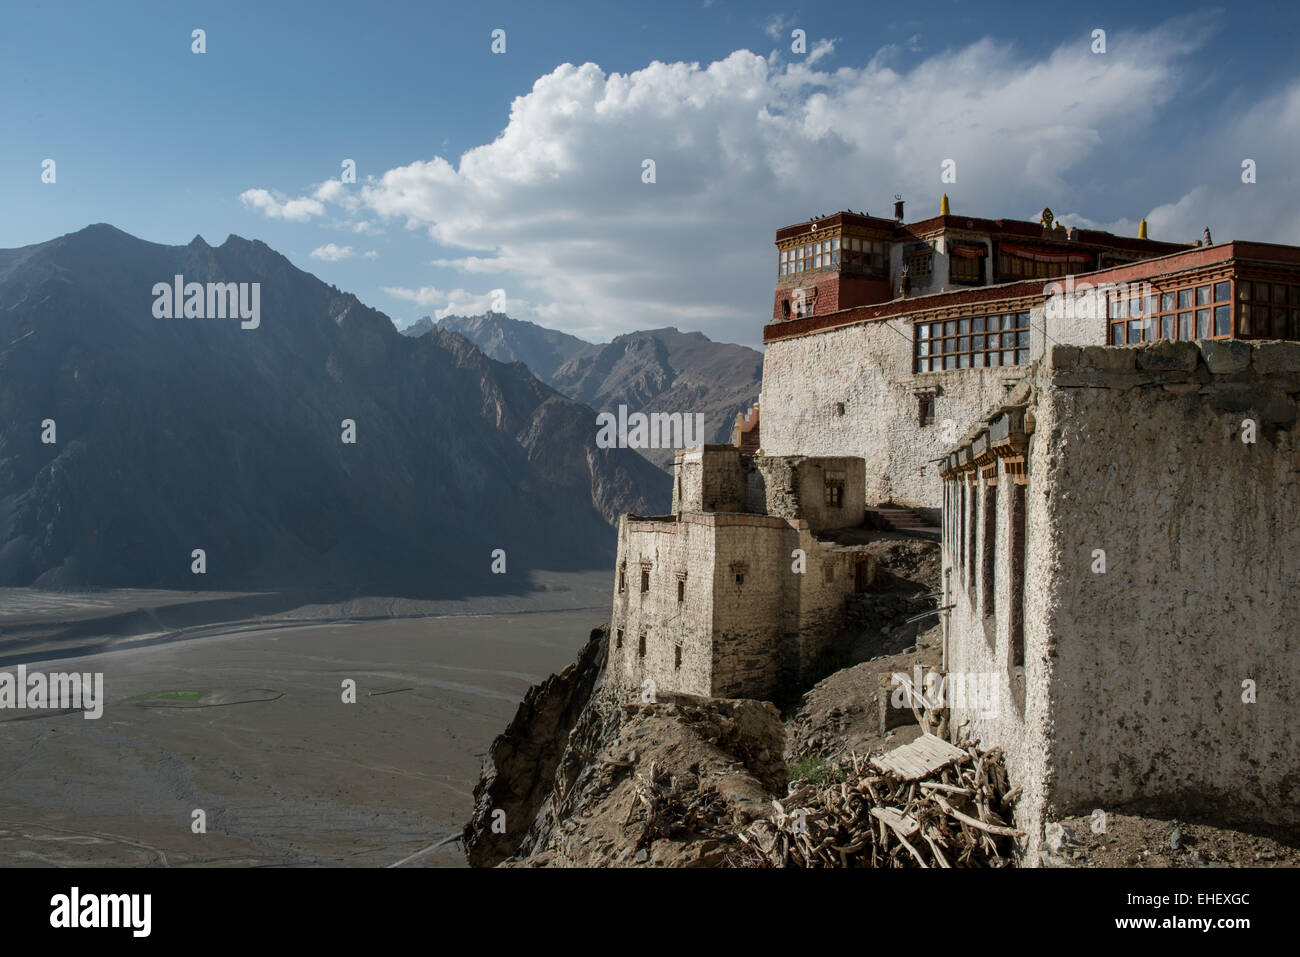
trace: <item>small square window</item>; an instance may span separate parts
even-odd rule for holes
[[[1211,288],[1208,284],[1203,286],[1198,286],[1195,291],[1196,297],[1196,306],[1210,305],[1211,301]]]
[[[737,572],[735,575],[735,582],[738,586],[744,584],[745,576],[743,572]]]
[[[1214,301],[1219,302],[1229,301],[1230,297],[1230,283],[1226,281],[1214,284]]]

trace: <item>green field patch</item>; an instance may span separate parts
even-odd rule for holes
[[[198,702],[210,692],[203,690],[165,690],[144,695],[140,695],[125,700],[129,702],[154,701],[169,701]]]

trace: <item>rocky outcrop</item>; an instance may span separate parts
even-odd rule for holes
[[[709,866],[721,864],[736,844],[738,830],[770,813],[771,799],[784,793],[788,777],[783,757],[785,735],[778,711],[768,702],[662,694],[655,702],[621,702],[603,683],[605,631],[597,630],[575,664],[530,690],[507,730],[494,742],[475,793],[475,811],[463,834],[471,866]]]
[[[493,742],[474,791],[475,807],[462,835],[471,866],[491,866],[521,851],[543,807],[551,801],[558,779],[567,779],[581,760],[583,741],[599,739],[605,729],[599,702],[592,700],[603,679],[607,629],[595,629],[574,664],[529,689],[509,726]],[[571,748],[570,737],[581,721],[582,728]]]

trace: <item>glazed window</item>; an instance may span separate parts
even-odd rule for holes
[[[918,323],[915,327],[915,360],[917,372],[924,372],[996,366],[1023,365],[1029,363],[1029,311],[967,318],[942,322]]]
[[[1290,285],[1266,282],[1241,280],[1237,282],[1238,296],[1237,312],[1238,318],[1238,334],[1244,337],[1267,339],[1300,339],[1300,285]]]
[[[1159,339],[1187,340],[1226,337],[1232,334],[1231,311],[1231,284],[1228,280],[1215,283],[1204,283],[1144,296],[1133,296],[1123,293],[1108,293],[1109,344],[1132,344]],[[1245,309],[1243,315],[1249,317],[1251,309]]]
[[[910,252],[906,255],[905,260],[910,278],[914,280],[919,279],[927,279],[932,275],[933,265],[933,259],[932,250],[927,249]]]

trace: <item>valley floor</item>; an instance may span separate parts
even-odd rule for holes
[[[0,590],[0,670],[103,672],[106,704],[101,718],[89,721],[79,712],[0,710],[0,866],[147,865],[385,866],[405,859],[459,829],[468,815],[483,754],[531,684],[564,667],[607,615],[607,574],[544,576],[530,595],[451,603],[413,603],[383,598],[280,609],[216,622],[207,611],[268,610],[264,596],[124,591],[74,595],[19,589]],[[415,866],[464,866],[464,854],[454,844],[416,859]],[[356,682],[355,704],[342,702],[345,678]],[[192,833],[197,810],[204,811],[207,833]],[[143,619],[157,620],[154,630],[138,630]]]

